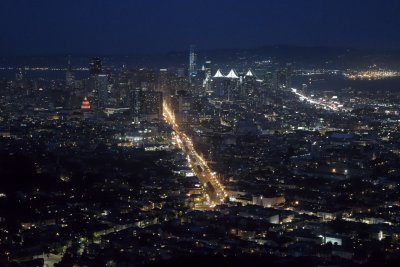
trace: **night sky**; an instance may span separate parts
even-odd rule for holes
[[[191,43],[196,44],[199,49],[228,48],[245,48],[278,44],[308,46],[338,46],[394,49],[400,46],[400,1],[396,0],[211,0],[146,0],[140,1],[128,0],[0,0],[0,55],[67,54],[135,54],[186,50]]]

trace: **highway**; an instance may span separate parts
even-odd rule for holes
[[[210,206],[212,207],[216,205],[224,202],[224,199],[228,196],[223,186],[209,167],[206,162],[198,153],[195,149],[192,141],[180,128],[176,121],[174,116],[170,110],[165,102],[163,104],[163,112],[166,122],[171,125],[175,134],[175,138],[178,146],[184,153],[187,157],[190,166],[193,172],[204,186],[210,199]]]
[[[312,98],[300,93],[297,89],[293,88],[292,87],[292,92],[299,97],[300,100],[306,100],[307,102],[316,106],[320,106],[324,108],[329,110],[338,111],[338,108],[332,103],[321,101],[313,99]]]

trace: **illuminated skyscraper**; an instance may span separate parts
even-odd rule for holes
[[[68,57],[68,64],[66,74],[66,86],[70,88],[71,87],[74,85],[75,78],[73,72],[72,73],[71,59],[69,55]]]
[[[140,88],[138,88],[132,91],[131,100],[131,113],[133,117],[135,122],[138,124],[141,113],[141,98],[142,93]]]
[[[225,74],[224,76],[219,68],[212,79],[212,90],[214,95],[218,97],[223,97],[225,93],[226,83]]]
[[[147,120],[158,119],[162,119],[163,112],[162,107],[163,96],[162,92],[150,90],[145,90],[137,88],[132,93],[132,101],[131,108],[134,119],[136,122],[143,119]]]
[[[253,72],[249,69],[246,74],[242,77],[241,78],[240,91],[239,93],[241,98],[246,99],[248,99],[250,97],[258,97],[261,95],[260,92],[257,91],[257,86],[256,77]]]
[[[162,104],[163,96],[162,92],[147,90],[148,91],[143,91],[144,95],[144,98],[142,104],[142,112],[147,118],[156,119],[162,119],[163,112],[162,108]]]
[[[233,69],[231,69],[229,73],[225,76],[226,80],[226,92],[225,97],[226,97],[228,101],[232,100],[234,94],[237,89],[239,80],[239,77]]]
[[[167,69],[160,69],[158,81],[158,89],[159,91],[166,92],[166,91],[168,87],[168,78],[169,74]]]
[[[208,60],[206,62],[205,60],[204,69],[205,73],[209,75],[210,77],[211,75],[211,62],[212,61]]]
[[[192,81],[195,76],[196,78],[197,72],[197,55],[195,52],[195,46],[193,45],[190,46],[189,61],[189,80]]]
[[[211,82],[212,78],[211,69],[211,61],[205,61],[205,63],[203,66],[203,70],[202,70],[204,75],[203,76],[203,83],[204,93],[209,95],[212,94]]]

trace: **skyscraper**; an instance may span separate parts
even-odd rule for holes
[[[91,76],[95,76],[102,73],[102,63],[101,59],[97,57],[94,57],[90,59],[89,64],[89,71]]]
[[[204,66],[204,70],[207,75],[208,73],[210,77],[211,75],[211,63],[213,63],[209,60],[207,60],[206,62],[205,60]]]
[[[195,47],[194,45],[190,45],[189,62],[189,79],[191,82],[196,75],[197,73],[197,55],[195,52]]]
[[[162,109],[162,104],[163,96],[162,92],[157,91],[153,91],[147,90],[148,91],[143,91],[144,93],[144,100],[142,104],[142,114],[151,119],[162,119],[163,110]]]
[[[212,78],[211,69],[211,61],[205,61],[205,63],[202,70],[203,72],[203,86],[204,90],[202,93],[206,94],[210,94],[212,93],[211,82]]]
[[[72,57],[68,56],[68,64],[66,74],[66,86],[70,88],[71,87],[74,85],[75,78],[73,73],[72,70],[71,62],[71,58]]]
[[[131,113],[134,119],[135,123],[138,123],[141,113],[141,106],[142,90],[139,88],[137,88],[132,91],[131,100]]]
[[[150,90],[145,90],[137,88],[132,93],[132,103],[131,107],[135,122],[141,119],[147,120],[158,119],[162,119],[163,112],[162,107],[163,96],[162,92]]]
[[[219,68],[213,77],[212,82],[212,90],[215,96],[219,97],[223,97],[225,93],[226,83],[225,74],[224,76]]]
[[[95,89],[97,97],[98,103],[98,107],[101,108],[105,108],[107,104],[108,100],[108,79],[107,75],[103,74],[100,74],[96,76],[95,85]]]

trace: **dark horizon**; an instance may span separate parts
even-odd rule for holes
[[[208,53],[225,52],[237,52],[254,51],[266,49],[295,49],[314,50],[336,51],[347,50],[351,52],[378,53],[391,53],[395,54],[400,53],[400,48],[377,48],[357,46],[338,46],[320,45],[316,46],[310,45],[275,44],[269,44],[244,47],[226,47],[204,48],[200,47],[195,44],[196,52],[197,53],[203,56]],[[6,59],[13,58],[32,58],[41,57],[45,58],[58,57],[67,57],[69,56],[78,58],[83,57],[89,58],[92,57],[100,57],[104,58],[109,57],[159,57],[177,54],[181,54],[186,57],[189,52],[189,45],[185,50],[185,48],[166,51],[140,52],[136,53],[89,53],[91,52],[83,53],[42,53],[20,54],[14,54],[4,55],[0,54],[0,58]]]

